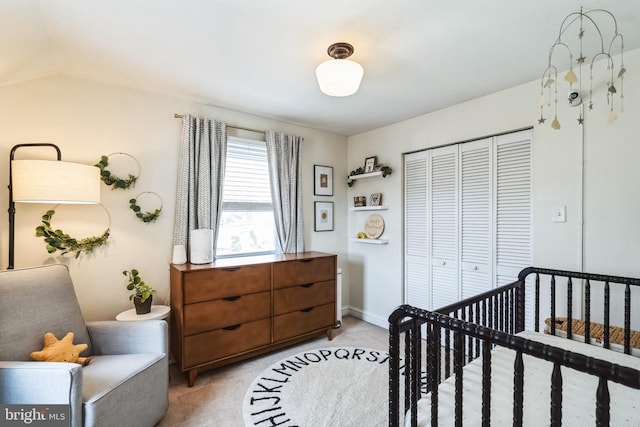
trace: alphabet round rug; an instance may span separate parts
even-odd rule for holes
[[[246,426],[318,427],[325,426],[339,426],[343,427],[356,426],[383,426],[388,424],[388,352],[365,348],[341,347],[330,347],[302,352],[279,361],[260,374],[249,387],[243,402],[243,415]]]

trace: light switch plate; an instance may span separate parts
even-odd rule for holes
[[[558,206],[552,208],[552,221],[554,222],[561,223],[565,223],[566,221],[566,206]]]

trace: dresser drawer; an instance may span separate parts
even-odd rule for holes
[[[221,329],[196,335],[189,336],[184,338],[184,353],[183,369],[214,361],[222,358],[258,348],[270,344],[270,319],[267,318],[239,325],[235,328]]]
[[[251,294],[185,305],[184,310],[184,335],[193,335],[199,333],[213,330],[270,317],[270,292],[260,292],[262,293]]]
[[[274,315],[278,315],[294,311],[298,311],[309,307],[331,303],[335,301],[335,280],[295,286],[275,290],[274,295]]]
[[[270,264],[257,264],[245,266],[212,268],[208,270],[201,270],[189,272],[184,274],[184,300],[185,304],[236,296],[241,295],[266,291],[270,291],[270,284],[271,268]]]
[[[274,342],[282,341],[291,338],[310,332],[332,327],[334,326],[336,321],[335,304],[331,303],[307,309],[280,315],[274,317]]]
[[[321,257],[311,258],[273,263],[273,274],[274,288],[281,288],[289,286],[299,285],[330,280],[335,280],[335,257]]]

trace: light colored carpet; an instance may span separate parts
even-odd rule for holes
[[[287,357],[304,351],[328,347],[359,347],[388,351],[388,335],[387,330],[348,316],[343,318],[343,324],[341,328],[334,330],[334,340],[328,341],[324,335],[307,342],[252,359],[199,374],[193,388],[187,387],[186,376],[174,365],[170,365],[169,410],[157,427],[197,427],[201,426],[244,427],[242,411],[243,401],[246,392],[253,381],[258,375],[274,363]]]
[[[260,374],[248,388],[243,405],[243,413],[246,425],[259,427],[264,425],[330,427],[339,426],[343,427],[380,426],[387,424],[388,378],[388,355],[386,351],[356,347],[327,347],[322,349],[308,350],[288,357],[275,363]]]

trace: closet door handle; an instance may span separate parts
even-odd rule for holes
[[[241,296],[233,296],[231,297],[223,298],[224,301],[228,301],[230,302],[235,301],[241,298]]]
[[[314,308],[315,307],[310,307],[305,309],[299,310],[302,312],[306,313],[311,312]]]
[[[299,285],[304,288],[309,288],[313,286],[315,284],[313,283],[309,283],[311,284],[307,284]]]
[[[234,325],[222,328],[223,330],[232,331],[237,329],[242,326],[240,325],[242,324],[237,324],[235,325]]]

